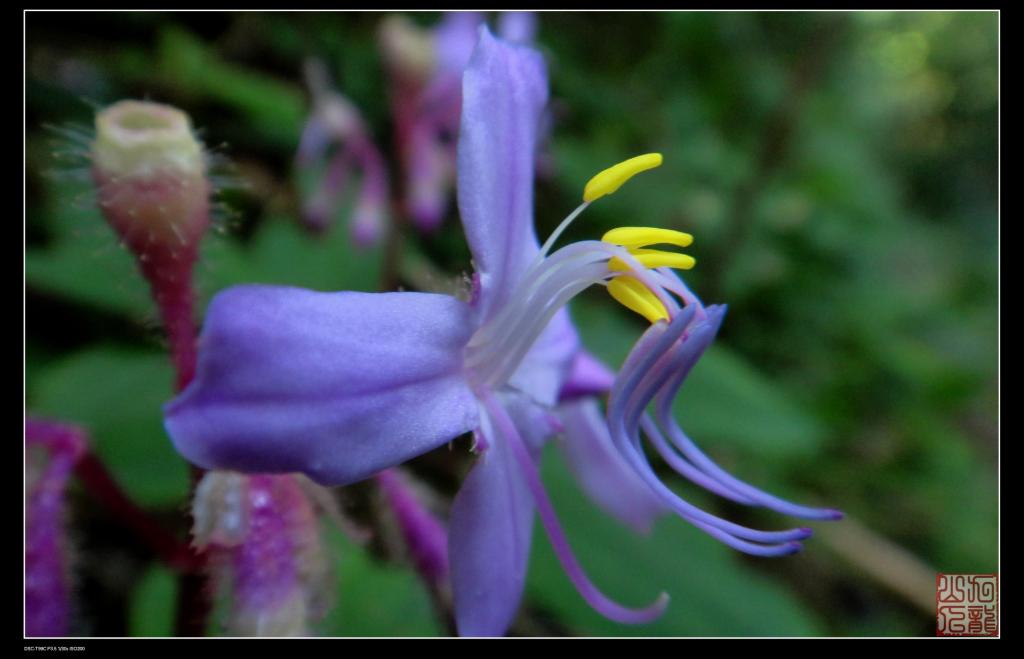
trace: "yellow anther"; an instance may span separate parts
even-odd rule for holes
[[[638,249],[629,249],[630,254],[645,268],[651,268],[666,267],[687,270],[693,268],[696,263],[695,259],[689,255],[658,250]],[[609,270],[620,272],[630,271],[630,267],[626,262],[618,257],[612,257],[608,263]]]
[[[616,300],[631,310],[641,315],[653,324],[659,320],[668,320],[668,313],[665,307],[657,297],[639,281],[632,277],[626,276],[619,276],[609,282],[607,288],[610,295]]]
[[[626,160],[604,170],[600,172],[589,180],[584,189],[583,198],[585,202],[591,202],[603,196],[614,193],[623,184],[632,177],[640,172],[660,166],[663,160],[661,153],[649,153]]]
[[[693,235],[686,233],[668,229],[645,227],[620,227],[607,231],[602,238],[603,242],[619,245],[632,249],[658,244],[669,244],[681,247],[686,247],[693,243]]]

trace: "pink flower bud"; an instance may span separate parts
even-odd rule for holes
[[[133,252],[141,258],[156,251],[167,251],[183,254],[194,249],[209,224],[209,187],[202,147],[193,134],[188,116],[175,108],[155,103],[126,100],[115,104],[100,112],[96,119],[96,138],[92,147],[93,174],[99,193],[99,203],[108,221]]]
[[[317,519],[312,506],[295,475],[244,475],[232,472],[214,471],[206,474],[197,488],[193,506],[195,543],[210,550],[220,585],[230,599],[231,611],[227,626],[230,634],[253,636],[294,636],[308,634],[310,621],[324,614],[330,591],[329,567],[320,539]]]
[[[68,634],[71,610],[67,544],[64,523],[64,497],[67,481],[75,463],[87,449],[84,433],[75,427],[39,420],[27,419],[25,429],[25,505],[25,636],[63,636]]]
[[[154,103],[127,100],[119,102],[100,112],[96,118],[96,138],[92,145],[92,171],[102,212],[123,243],[133,252],[157,302],[171,345],[171,351],[178,373],[178,389],[183,388],[194,372],[195,342],[192,308],[194,295],[191,282],[192,269],[197,258],[199,243],[210,224],[210,187],[202,147],[193,134],[188,116],[173,107]]]

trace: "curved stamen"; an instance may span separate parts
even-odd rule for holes
[[[686,502],[664,485],[650,467],[643,455],[639,443],[639,437],[629,437],[629,450],[624,454],[639,475],[660,497],[671,508],[682,518],[730,547],[751,555],[770,556],[786,555],[799,551],[802,546],[798,541],[811,535],[811,529],[803,528],[780,532],[756,532],[751,530],[743,536],[761,535],[761,538],[749,538],[763,542],[777,542],[782,544],[760,544],[742,539],[740,533],[731,533],[720,523],[713,523],[707,519],[722,521]],[[702,515],[693,515],[690,511],[697,511]],[[733,524],[732,526],[742,529],[745,527]]]
[[[635,430],[638,426],[638,419],[650,398],[639,394],[634,394],[627,413],[627,420],[625,428],[634,429],[630,434],[636,464],[649,478],[654,489],[671,499],[667,501],[674,510],[688,520],[706,524],[722,531],[735,538],[772,543],[804,539],[811,534],[810,529],[803,527],[778,531],[765,531],[749,528],[721,518],[698,508],[674,492],[659,479],[648,462],[641,446],[639,433]],[[649,397],[651,387],[649,383],[652,379],[648,379],[643,382],[648,385],[646,393]],[[749,551],[749,546],[742,551]]]
[[[587,603],[599,613],[612,620],[627,624],[643,624],[653,621],[662,614],[669,601],[668,595],[662,592],[654,602],[646,607],[637,609],[623,606],[606,596],[592,583],[573,553],[534,464],[514,424],[503,407],[496,401],[491,393],[484,391],[482,400],[488,413],[493,419],[501,434],[501,439],[507,441],[520,467],[536,504],[541,521],[548,535],[557,557],[570,580]]]
[[[638,433],[627,430],[637,428],[636,421],[649,400],[658,383],[647,379],[646,398],[638,402],[635,394],[654,364],[659,361],[683,334],[694,315],[694,309],[688,306],[668,325],[655,325],[641,338],[624,367],[609,398],[609,429],[619,450],[637,472],[667,504],[681,516],[718,539],[742,551],[764,555],[791,553],[799,548],[799,543],[787,542],[809,536],[809,529],[796,529],[778,532],[766,532],[749,529],[720,519],[684,501],[664,485],[650,467],[640,448]],[[784,542],[784,544],[765,546],[746,543],[741,538],[764,542]],[[679,353],[686,355],[685,349],[671,355],[673,362],[679,360]]]
[[[770,494],[734,477],[719,466],[704,453],[696,445],[676,423],[672,411],[672,403],[685,377],[685,373],[675,373],[656,397],[656,413],[660,425],[665,431],[673,445],[698,468],[725,487],[753,501],[762,506],[781,513],[807,519],[826,520],[837,520],[843,517],[842,512],[834,509],[811,507],[790,502]]]
[[[692,292],[679,275],[669,268],[658,268],[652,272],[652,278],[658,285],[680,297],[686,306],[696,306],[696,320],[704,320],[706,316],[704,305],[698,297]]]
[[[744,505],[756,505],[756,502],[729,489],[693,465],[669,445],[662,432],[648,414],[644,413],[641,419],[641,428],[645,434],[668,465],[679,474],[695,484],[722,497]]]

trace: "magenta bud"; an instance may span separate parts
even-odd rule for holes
[[[376,478],[383,494],[394,515],[406,546],[411,560],[418,573],[429,583],[435,586],[440,585],[448,575],[449,568],[447,548],[447,529],[419,500],[401,473],[392,468],[379,473]]]
[[[358,248],[366,248],[371,247],[380,241],[382,235],[384,220],[382,210],[377,204],[361,203],[355,208],[350,227],[350,235],[353,242]]]
[[[64,636],[68,634],[71,613],[69,560],[64,515],[66,485],[75,463],[85,453],[87,444],[84,433],[76,427],[28,418],[25,428],[25,636]]]
[[[206,473],[197,488],[193,506],[195,525],[193,531],[194,541],[212,553],[220,586],[230,600],[230,617],[227,624],[229,634],[248,636],[296,636],[308,634],[310,622],[323,614],[330,591],[329,567],[321,542],[315,509],[293,475],[249,475],[214,471]]]
[[[438,229],[447,210],[448,198],[453,176],[451,158],[444,145],[436,143],[429,132],[416,131],[413,142],[410,146],[411,155],[408,176],[407,211],[418,229],[425,233],[430,233]]]

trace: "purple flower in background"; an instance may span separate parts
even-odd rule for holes
[[[25,636],[63,636],[69,633],[71,606],[64,512],[65,487],[75,464],[86,450],[86,440],[83,432],[74,426],[28,418],[25,425],[25,628]]]
[[[166,407],[166,426],[179,452],[201,467],[256,472],[303,472],[322,484],[344,484],[361,480],[472,431],[479,458],[453,501],[449,526],[449,558],[457,626],[461,635],[501,635],[507,630],[518,608],[524,584],[535,509],[568,576],[586,601],[603,615],[624,623],[642,623],[658,617],[667,603],[666,595],[643,609],[626,608],[608,599],[590,582],[573,555],[539,477],[536,463],[547,438],[564,431],[564,449],[585,488],[601,506],[641,531],[658,515],[678,508],[627,445],[635,411],[620,401],[643,401],[634,395],[635,377],[647,396],[647,369],[654,368],[661,390],[674,394],[671,370],[656,368],[678,352],[693,357],[695,343],[675,333],[676,344],[655,346],[666,359],[655,363],[647,357],[649,335],[692,321],[697,304],[670,268],[691,268],[695,261],[685,254],[649,248],[660,243],[685,247],[693,238],[672,230],[625,227],[608,232],[601,241],[581,241],[548,253],[564,229],[594,200],[611,193],[634,174],[661,164],[660,154],[643,155],[602,171],[586,185],[583,202],[540,247],[532,222],[533,165],[541,115],[548,97],[544,60],[531,48],[503,43],[481,27],[479,43],[464,75],[458,154],[458,205],[476,269],[471,301],[427,293],[322,293],[284,287],[242,286],[220,293],[211,304],[202,334],[198,374],[192,385]],[[564,306],[591,285],[604,285],[615,300],[648,318],[653,325],[617,379],[583,351]],[[790,552],[807,529],[757,532],[687,508],[685,517],[718,534],[748,540],[753,549],[782,547]],[[609,424],[602,424],[594,396],[614,386]]]
[[[309,634],[309,622],[323,616],[330,598],[329,567],[322,547],[315,510],[295,475],[250,475],[221,471],[206,473],[197,487],[193,503],[194,543],[210,552],[220,588],[230,594],[231,610],[226,629],[233,635],[258,636],[300,636]]]
[[[313,101],[313,110],[304,128],[296,158],[297,166],[308,169],[326,161],[326,170],[314,193],[304,204],[303,217],[305,224],[318,232],[327,228],[339,206],[353,170],[360,171],[360,186],[350,224],[351,237],[355,244],[362,247],[373,245],[381,238],[385,227],[388,199],[388,181],[384,159],[370,138],[368,131],[357,109],[344,96],[332,90],[326,69],[321,61],[311,60],[306,62],[305,73]],[[332,147],[336,150],[328,159],[328,151]]]
[[[436,229],[447,211],[450,192],[455,178],[455,136],[458,131],[462,98],[462,75],[472,54],[483,17],[475,12],[446,13],[440,24],[431,30],[418,28],[402,15],[388,17],[381,27],[380,42],[390,78],[392,112],[395,124],[396,143],[404,179],[404,210],[420,230],[429,231]],[[499,33],[504,40],[513,43],[531,43],[536,30],[536,16],[528,12],[503,13],[499,20]]]

